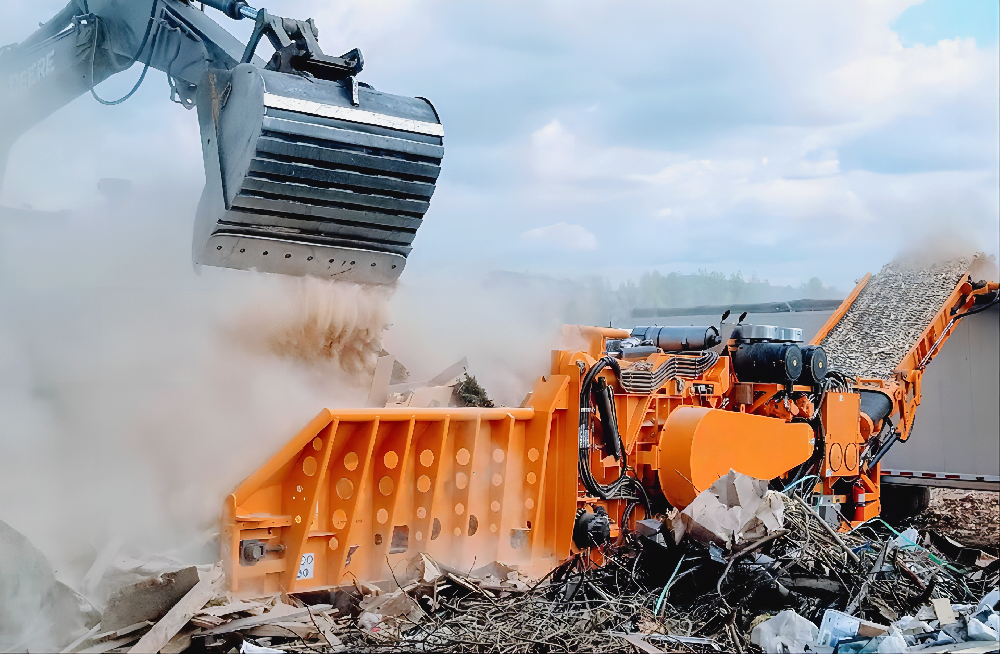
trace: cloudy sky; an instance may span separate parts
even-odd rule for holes
[[[431,98],[446,127],[446,158],[440,184],[408,265],[410,278],[467,269],[528,271],[563,277],[598,274],[617,282],[650,269],[755,273],[773,283],[796,284],[814,275],[843,288],[908,247],[958,238],[995,253],[998,240],[998,23],[996,0],[890,0],[878,2],[667,2],[387,0],[275,0],[268,9],[284,15],[315,18],[328,53],[361,47],[367,63],[363,79],[382,91]],[[165,75],[152,72],[140,92],[122,107],[104,108],[84,96],[26,135],[15,148],[0,203],[50,209],[69,209],[97,201],[95,186],[100,177],[124,177],[156,184],[192,212],[177,218],[176,228],[186,239],[203,176],[195,115],[169,103]],[[61,0],[6,0],[0,42],[19,41],[62,6]],[[102,86],[105,97],[128,90],[140,71],[137,67]],[[249,20],[236,25],[219,16],[237,36],[249,32]]]

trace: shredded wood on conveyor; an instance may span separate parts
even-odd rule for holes
[[[830,367],[853,376],[888,379],[906,354],[913,346],[965,274],[969,271],[972,258],[961,258],[930,264],[900,260],[887,263],[879,273],[872,277],[843,317],[821,343],[830,360]]]

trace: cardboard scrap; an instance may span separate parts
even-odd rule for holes
[[[740,543],[757,539],[782,528],[784,520],[784,504],[779,493],[767,489],[767,480],[758,480],[730,469],[728,474],[720,478],[708,489],[699,493],[695,500],[682,511],[668,517],[674,540],[678,544],[686,534],[703,543],[713,542],[728,549]]]
[[[950,601],[946,598],[937,598],[931,600],[932,607],[941,626],[957,622],[957,615],[953,609]]]

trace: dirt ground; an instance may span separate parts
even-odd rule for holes
[[[980,548],[996,556],[1000,542],[1000,493],[984,491],[970,491],[936,488],[931,490],[930,506],[915,520],[918,526],[932,529],[968,546]]]

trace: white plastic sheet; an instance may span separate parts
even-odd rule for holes
[[[815,645],[819,630],[813,623],[790,610],[784,610],[774,617],[754,627],[751,633],[751,642],[759,646],[766,652],[770,654],[782,654],[786,652],[807,652],[807,645]]]
[[[998,641],[998,632],[996,627],[998,622],[996,613],[992,613],[989,617],[987,621],[993,624],[985,624],[975,617],[968,618],[968,636],[969,640],[984,641]]]

